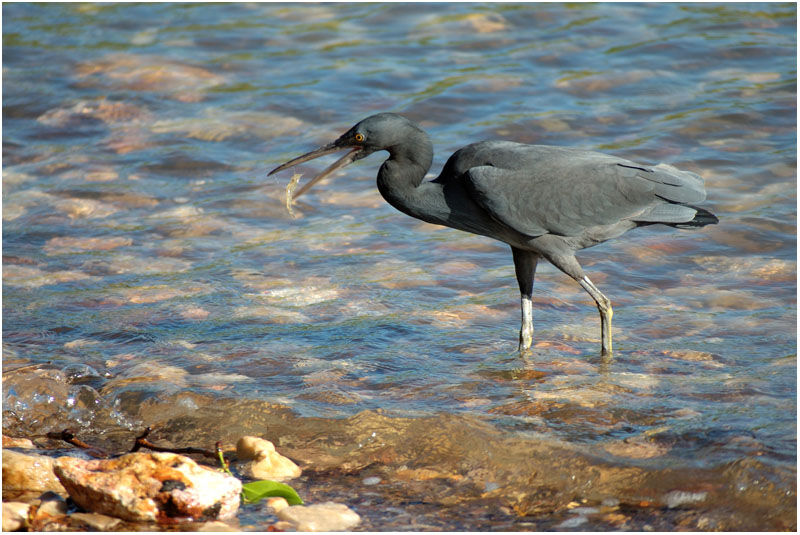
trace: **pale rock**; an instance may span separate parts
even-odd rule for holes
[[[56,477],[53,470],[55,459],[37,454],[24,454],[4,449],[2,453],[2,487],[4,496],[7,492],[35,491],[40,492],[52,491],[63,495],[67,492]]]
[[[3,502],[2,507],[2,532],[20,531],[28,526],[28,513],[30,508],[30,504],[18,502]]]
[[[286,499],[282,497],[276,496],[272,496],[274,497],[267,498],[265,502],[265,507],[273,513],[277,513],[282,510],[287,508],[289,505]]]
[[[668,493],[664,496],[664,501],[668,508],[672,509],[687,504],[704,501],[706,498],[708,493],[704,491],[700,492],[695,492],[675,490]]]
[[[237,467],[242,474],[250,478],[260,480],[265,479],[281,481],[299,477],[302,470],[291,460],[279,454],[271,442],[262,438],[246,436],[239,439],[237,443],[237,457],[239,461]]]
[[[11,448],[34,449],[35,447],[31,440],[26,438],[10,437],[3,435],[2,438],[2,448]]]
[[[238,532],[242,530],[225,522],[217,520],[204,523],[200,527],[195,530],[201,532]]]
[[[97,513],[75,513],[69,516],[73,522],[77,522],[81,524],[85,524],[90,529],[103,532],[112,530],[123,522],[120,519]]]
[[[349,531],[360,523],[360,516],[345,505],[332,502],[327,502],[308,506],[300,505],[288,507],[278,512],[277,516],[281,520],[288,522],[292,529],[299,531],[308,531],[312,532]]]
[[[219,520],[235,517],[240,501],[241,483],[238,479],[212,469],[200,466],[188,457],[170,453],[131,453],[115,459],[105,460],[85,460],[68,457],[58,458],[54,471],[74,501],[88,511],[100,513],[132,521],[169,522]]]

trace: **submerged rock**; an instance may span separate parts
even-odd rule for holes
[[[278,511],[277,515],[279,519],[289,524],[284,526],[297,531],[319,532],[324,531],[349,531],[360,523],[360,516],[345,505],[331,502],[326,502],[307,506],[292,506]]]
[[[53,472],[55,459],[37,454],[26,454],[4,449],[2,453],[2,480],[3,497],[14,496],[27,491],[43,492],[51,491],[66,495],[66,491]]]
[[[59,458],[54,470],[74,501],[88,511],[105,514],[133,521],[151,521],[167,523],[210,520],[232,518],[236,513],[240,500],[241,484],[239,480],[215,470],[197,465],[192,459],[171,453],[134,453],[110,460],[93,460],[89,461],[68,457]]]
[[[261,438],[250,436],[246,436],[239,439],[237,443],[237,457],[241,462],[237,466],[240,472],[247,477],[254,479],[265,479],[281,481],[299,477],[302,470],[292,461],[278,453],[271,442]]]

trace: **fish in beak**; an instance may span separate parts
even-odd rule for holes
[[[320,173],[292,194],[295,199],[310,189],[313,185],[351,163],[367,156],[373,152],[367,148],[360,142],[364,140],[363,135],[356,133],[351,130],[335,141],[308,153],[293,159],[279,166],[268,173],[269,176],[302,163],[346,149],[351,149],[348,153]]]

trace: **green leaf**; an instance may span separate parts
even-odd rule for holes
[[[303,505],[303,501],[292,487],[278,482],[265,480],[246,483],[242,485],[242,494],[246,503],[255,503],[266,497],[270,497],[277,496],[285,498],[290,505]]]

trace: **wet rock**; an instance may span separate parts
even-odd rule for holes
[[[260,480],[265,479],[281,481],[299,477],[302,470],[291,460],[279,454],[271,442],[262,438],[246,436],[239,439],[236,450],[238,459],[246,462],[240,462],[237,466],[241,473],[247,477]]]
[[[37,121],[51,126],[62,127],[72,127],[77,126],[87,118],[99,120],[109,124],[149,119],[150,115],[146,110],[130,103],[109,101],[104,98],[97,101],[80,100],[71,106],[51,109],[38,117]]]
[[[66,494],[66,490],[55,476],[53,471],[55,459],[36,454],[24,454],[4,449],[2,453],[2,482],[3,496],[16,494],[26,491],[44,492],[49,491]]]
[[[225,78],[202,68],[189,65],[158,56],[120,53],[107,55],[102,58],[85,62],[78,65],[77,74],[85,79],[86,84],[117,89],[127,89],[137,91],[156,91],[165,93],[171,98],[186,102],[193,102],[201,100],[203,90],[224,82]]]
[[[669,452],[670,447],[666,445],[651,442],[644,437],[632,437],[632,438],[604,444],[603,449],[615,456],[637,459],[645,459],[662,456]]]
[[[59,458],[54,470],[74,501],[88,511],[105,514],[131,521],[153,521],[167,523],[190,521],[226,519],[235,516],[240,500],[241,484],[238,479],[206,467],[200,466],[187,457],[169,453],[133,453],[114,459],[89,461],[68,457]]]
[[[205,117],[184,118],[173,120],[158,120],[150,126],[153,133],[160,134],[179,134],[186,137],[208,141],[221,141],[233,137],[256,137],[264,139],[273,139],[282,135],[296,133],[307,127],[304,123],[296,118],[262,112],[251,112],[233,113],[229,111],[222,113],[215,107],[205,110]]]
[[[37,267],[17,265],[3,265],[3,283],[10,286],[29,288],[37,288],[44,286],[61,283],[79,281],[93,278],[91,276],[81,272],[72,270],[50,271],[46,271]]]
[[[117,208],[110,204],[91,199],[83,198],[67,198],[56,201],[54,204],[55,209],[65,214],[71,219],[80,219],[85,218],[89,219],[98,218],[105,218],[118,212]]]
[[[103,251],[131,245],[134,241],[130,238],[122,237],[100,238],[87,238],[57,237],[49,240],[44,246],[44,250],[48,255],[65,254],[87,251]]]
[[[79,528],[84,526],[91,530],[104,532],[105,531],[111,531],[122,523],[120,519],[97,513],[75,513],[69,516],[72,524]]]
[[[2,507],[2,532],[20,531],[28,526],[28,516],[30,504],[18,502],[3,502]]]
[[[360,516],[345,505],[331,502],[326,502],[307,506],[291,506],[278,512],[278,517],[289,524],[290,528],[299,531],[309,531],[313,532],[326,531],[349,531],[360,523]]]

